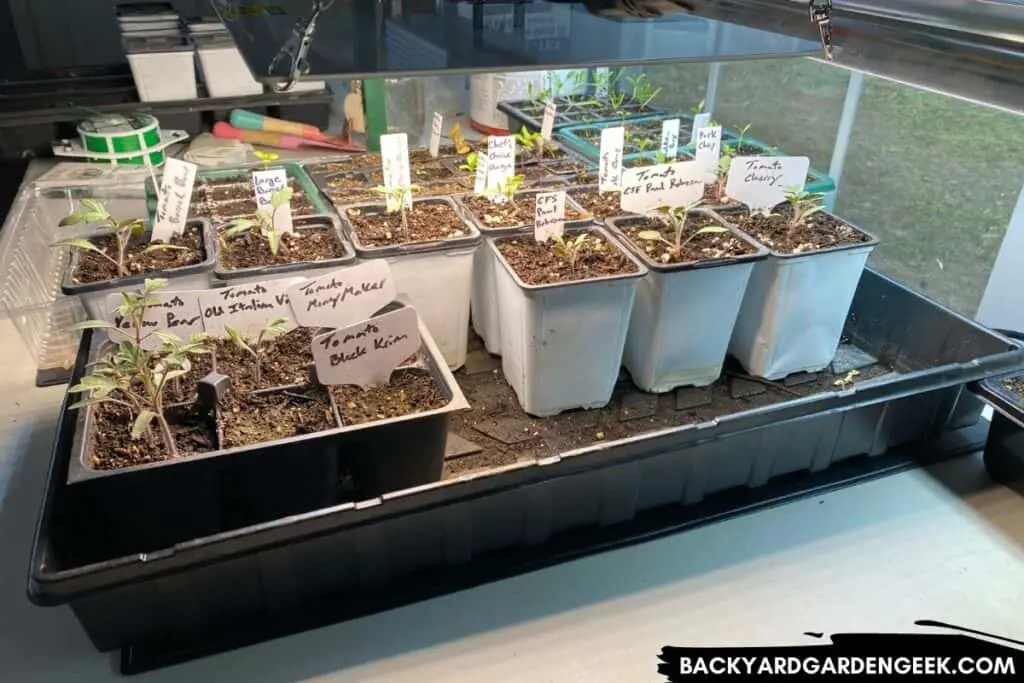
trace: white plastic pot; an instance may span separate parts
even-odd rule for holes
[[[480,242],[480,233],[464,216],[457,204],[449,196],[420,199],[416,202],[448,202],[463,219],[469,234],[463,237],[437,242],[386,247],[372,247],[361,244],[346,216],[341,217],[359,259],[385,258],[389,264],[399,297],[414,307],[429,330],[450,369],[456,369],[464,365],[467,353],[471,286],[473,275],[474,254]],[[384,211],[384,204],[360,204],[352,206],[364,212]]]
[[[664,393],[682,386],[708,386],[719,378],[736,321],[753,267],[768,256],[768,250],[737,230],[731,231],[757,250],[749,255],[711,261],[671,264],[655,263],[625,235],[625,227],[645,219],[638,217],[618,217],[607,220],[614,234],[643,261],[650,271],[638,284],[636,298],[630,320],[623,359],[623,363],[637,386],[647,392]]]
[[[189,42],[180,35],[168,35],[140,36],[136,34],[124,36],[125,49],[140,101],[147,102],[185,100],[196,100],[197,90],[194,50]]]
[[[648,271],[637,259],[623,250],[637,266],[637,272],[597,279],[546,285],[527,285],[518,277],[498,250],[498,244],[509,236],[486,239],[486,247],[496,258],[495,280],[501,331],[502,369],[524,412],[537,417],[553,416],[569,409],[602,407],[610,401],[620,368],[628,324],[638,281]],[[615,248],[621,249],[606,230],[596,227],[567,229],[567,235],[587,230],[598,232]]]
[[[780,254],[773,251],[768,258],[754,267],[729,347],[729,353],[739,361],[750,375],[771,380],[781,379],[792,373],[821,371],[830,363],[836,354],[848,313],[869,254],[877,244],[877,238],[857,229],[871,239],[864,243],[840,246],[803,254]]]
[[[211,97],[230,97],[263,94],[263,85],[253,79],[251,73],[240,52],[229,35],[225,34],[194,35],[192,39],[196,47],[202,76]]]
[[[529,87],[531,83],[537,91],[543,89],[545,81],[544,72],[535,71],[529,72],[474,74],[470,75],[470,114],[472,127],[478,131],[490,135],[509,135],[509,122],[507,116],[497,109],[498,102],[508,100],[513,101],[524,100],[528,97]]]
[[[483,341],[486,349],[491,355],[501,355],[500,319],[497,309],[497,299],[494,281],[496,266],[496,261],[490,249],[478,249],[474,258],[471,294],[471,316],[473,329]],[[507,235],[522,232],[532,232],[532,225],[526,225],[497,229],[487,228],[460,199],[455,199],[464,215],[471,220],[483,236]],[[580,212],[585,211],[567,195],[566,206]],[[570,227],[590,224],[586,221],[569,221],[565,224]],[[534,194],[541,191],[531,189],[518,194]]]

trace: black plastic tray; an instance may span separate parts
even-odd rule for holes
[[[1024,372],[1005,377],[991,378],[980,382],[975,389],[976,393],[994,408],[991,425],[986,444],[984,457],[986,468],[994,479],[1024,495],[1024,399],[1015,398],[1002,385],[1002,381],[1010,377],[1024,378]]]
[[[328,508],[184,542],[144,555],[128,555],[84,566],[75,564],[64,483],[72,426],[66,418],[59,425],[49,482],[37,528],[29,577],[29,597],[39,605],[70,604],[98,649],[153,649],[163,652],[202,645],[245,624],[292,624],[293,615],[351,601],[362,603],[364,613],[390,607],[393,594],[423,577],[459,571],[462,575],[528,549],[534,556],[555,553],[564,534],[630,534],[634,521],[697,503],[720,491],[757,489],[774,480],[844,467],[859,456],[877,456],[900,446],[926,441],[979,422],[982,404],[963,384],[1019,368],[1024,352],[1005,338],[868,269],[862,278],[846,327],[849,339],[899,371],[860,383],[847,390],[823,393],[728,415],[712,421],[594,445],[551,457]]]

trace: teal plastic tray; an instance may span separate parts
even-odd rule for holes
[[[835,184],[832,178],[826,174],[810,166],[808,170],[808,179],[804,188],[806,192],[826,194],[835,191]],[[760,148],[765,156],[783,156],[785,153],[763,141],[745,135],[742,141],[744,145]],[[739,137],[739,133],[732,131],[728,131],[730,137],[726,137],[726,132],[723,128],[723,141],[734,143]],[[695,151],[693,145],[686,145],[683,149],[691,154]]]

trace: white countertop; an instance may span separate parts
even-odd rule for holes
[[[988,480],[979,457],[969,457],[724,521],[666,539],[596,556],[388,612],[140,676],[139,681],[204,683],[371,682],[590,681],[658,681],[655,656],[665,644],[798,644],[804,631],[912,631],[914,620],[928,618],[1024,640],[1024,499]],[[36,608],[25,597],[27,563],[62,387],[35,389],[31,360],[8,321],[0,325],[0,441],[0,682],[94,683],[119,680],[112,657],[94,651],[68,608]]]

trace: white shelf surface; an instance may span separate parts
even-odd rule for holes
[[[940,620],[1024,640],[1024,499],[988,480],[978,456],[972,456],[713,524],[684,534],[588,558],[407,607],[140,676],[139,682],[366,683],[517,681],[541,683],[658,681],[655,657],[663,645],[794,644],[806,642],[803,631],[911,631],[916,619]],[[25,597],[27,562],[62,388],[35,389],[30,358],[7,321],[0,327],[0,453],[0,679],[6,683],[96,683],[120,680],[111,657],[94,651],[68,608],[36,608]]]

